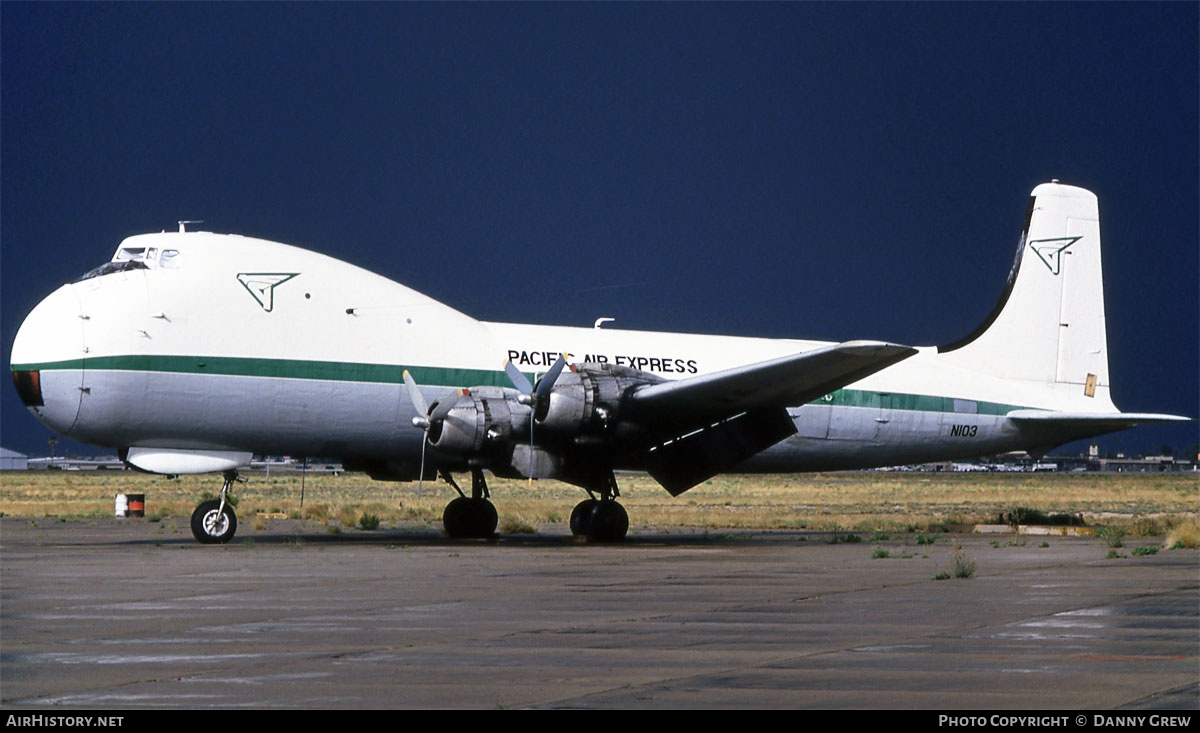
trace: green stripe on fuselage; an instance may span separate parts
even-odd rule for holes
[[[238,357],[138,355],[96,357],[40,364],[13,364],[10,369],[17,371],[85,369],[89,371],[129,371],[336,381],[396,384],[403,383],[403,372],[407,369],[419,384],[434,386],[511,386],[504,372],[470,369],[409,366],[382,364]]]
[[[884,393],[872,391],[843,389],[813,401],[809,404],[824,404],[881,409],[942,412],[963,414],[1004,415],[1013,410],[1022,408],[1017,406],[983,401],[965,400],[957,400],[958,403],[970,402],[975,405],[975,412],[957,411],[955,398],[939,396],[898,393]]]
[[[437,367],[263,358],[147,355],[93,357],[45,363],[11,365],[12,371],[39,371],[66,370],[150,372],[396,384],[402,383],[405,368],[420,385],[460,387],[483,386],[511,387],[504,371]],[[974,400],[976,412],[958,412],[955,398],[938,396],[842,389],[812,401],[811,404],[898,410],[990,415],[1004,415],[1020,406]]]

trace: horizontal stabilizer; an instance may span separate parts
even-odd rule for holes
[[[684,430],[702,427],[740,413],[779,407],[798,406],[859,380],[917,353],[913,347],[874,341],[850,341],[797,354],[695,377],[638,387],[627,396],[622,416],[659,430]]]
[[[1063,412],[1043,410],[1022,409],[1009,412],[1006,417],[1013,420],[1035,424],[1086,427],[1091,426],[1108,428],[1114,430],[1146,423],[1185,422],[1193,422],[1192,418],[1174,415],[1150,413],[1128,413],[1122,412],[1106,413]]]

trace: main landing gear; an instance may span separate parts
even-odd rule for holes
[[[244,482],[235,469],[224,472],[224,481],[219,498],[203,502],[196,508],[191,517],[191,529],[196,540],[203,544],[221,544],[228,543],[236,533],[237,519],[232,506],[228,501],[228,491],[234,482]]]
[[[579,503],[571,513],[570,527],[573,534],[593,541],[614,542],[622,540],[627,534],[629,522],[626,510],[616,499],[619,493],[615,477],[610,473],[585,487],[591,497]],[[460,494],[448,504],[443,513],[443,528],[448,537],[456,539],[489,539],[495,535],[498,522],[497,512],[490,500],[490,495],[481,469],[471,469],[472,484],[470,497],[462,491],[449,473],[440,471],[440,476]]]
[[[584,487],[592,497],[579,503],[572,512],[570,520],[570,529],[574,535],[601,542],[613,542],[623,540],[627,533],[629,524],[627,512],[621,504],[616,501],[619,493],[615,478],[611,472],[593,487]],[[599,493],[600,499],[595,498],[595,493]]]
[[[460,494],[446,506],[443,515],[443,529],[450,538],[475,539],[486,539],[494,536],[498,521],[496,509],[489,500],[490,495],[481,469],[471,469],[472,481],[471,497],[467,497],[458,486],[448,472],[441,472],[442,477]]]

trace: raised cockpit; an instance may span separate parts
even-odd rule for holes
[[[114,273],[140,269],[178,269],[182,260],[180,250],[145,246],[131,246],[123,242],[118,248],[110,261],[87,272],[74,282],[78,282]]]

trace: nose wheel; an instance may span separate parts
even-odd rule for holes
[[[238,476],[236,469],[225,472],[225,479],[219,498],[203,502],[196,508],[191,517],[191,529],[196,540],[203,544],[221,544],[228,543],[236,533],[237,525],[237,518],[232,506],[228,501],[228,491],[234,482],[245,480]]]

